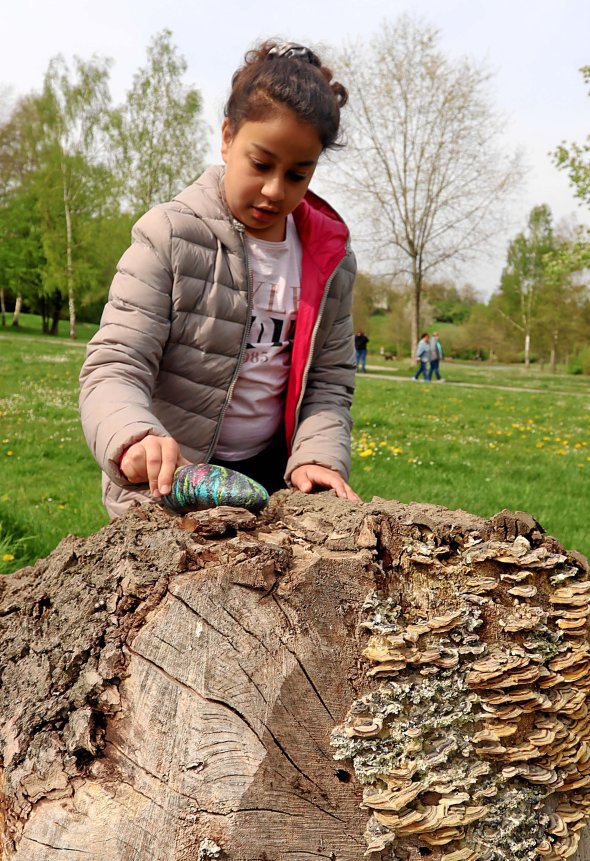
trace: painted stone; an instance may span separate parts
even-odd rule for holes
[[[267,505],[269,495],[265,488],[257,482],[242,473],[223,467],[211,464],[197,464],[179,467],[175,473],[170,494],[160,499],[163,505],[174,512],[181,513],[198,510],[203,510],[219,506],[242,507],[257,514]]]

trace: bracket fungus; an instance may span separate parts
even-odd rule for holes
[[[383,588],[370,594],[364,605],[362,626],[370,635],[365,649],[367,692],[356,700],[331,737],[336,759],[350,759],[358,781],[364,786],[363,807],[367,809],[366,856],[406,861],[426,855],[434,861],[558,861],[573,854],[590,813],[590,713],[586,702],[590,686],[590,646],[588,632],[590,585],[587,562],[537,533],[504,541],[476,535],[455,544],[432,533],[403,548],[384,573]]]

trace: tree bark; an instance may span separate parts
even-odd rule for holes
[[[66,281],[68,292],[69,328],[69,338],[75,340],[77,336],[77,328],[74,283],[73,252],[72,212],[68,187],[68,180],[65,159],[62,158],[61,166],[62,170],[64,210],[66,229]]]
[[[358,505],[336,499],[330,492],[312,496],[286,491],[276,494],[258,519],[242,509],[223,508],[176,517],[152,505],[133,510],[88,539],[66,538],[49,558],[0,581],[0,643],[1,651],[0,719],[2,861],[205,861],[212,858],[230,861],[361,861],[376,830],[366,827],[375,810],[364,806],[358,765],[337,752],[338,739],[358,739],[359,704],[375,696],[376,682],[369,665],[376,634],[367,621],[367,606],[388,597],[409,617],[442,616],[457,597],[452,583],[479,570],[505,584],[501,574],[540,564],[540,579],[567,568],[583,591],[588,565],[577,553],[567,553],[527,515],[504,512],[489,521],[434,506],[378,500]],[[382,828],[383,849],[370,851],[372,861],[416,861],[424,855],[438,861],[457,847],[421,843],[416,835],[389,843]],[[522,551],[526,543],[529,555],[516,565],[493,557]],[[414,689],[431,676],[412,671]],[[590,860],[587,844],[580,844],[578,861]],[[587,645],[586,625],[576,644]],[[486,610],[475,600],[473,614]]]
[[[22,305],[22,296],[19,292],[16,297],[15,301],[15,305],[13,313],[12,326],[16,328],[20,326],[20,316]]]

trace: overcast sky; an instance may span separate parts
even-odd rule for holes
[[[296,41],[322,44],[337,49],[357,37],[367,40],[377,32],[382,21],[408,11],[440,29],[442,48],[451,56],[467,55],[488,64],[495,73],[492,90],[496,105],[506,118],[506,145],[522,148],[530,171],[517,202],[512,206],[513,228],[498,244],[491,265],[473,264],[462,271],[462,279],[473,282],[486,296],[497,286],[508,239],[525,224],[527,215],[534,204],[549,203],[556,220],[575,212],[579,221],[590,221],[588,209],[576,203],[566,177],[554,168],[548,154],[562,140],[583,142],[590,131],[590,101],[579,68],[590,63],[590,0],[365,0],[227,0],[220,2],[205,0],[0,0],[0,84],[10,86],[14,96],[40,88],[50,58],[60,52],[69,60],[75,54],[87,60],[93,54],[112,57],[111,89],[116,102],[122,99],[135,71],[145,63],[145,49],[151,37],[165,27],[173,31],[175,43],[188,62],[187,83],[196,85],[203,95],[206,119],[213,128],[211,161],[219,161],[219,122],[231,75],[249,46],[263,36],[280,36]]]

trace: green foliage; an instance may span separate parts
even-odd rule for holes
[[[509,246],[506,266],[503,270],[500,287],[489,303],[490,311],[496,315],[496,322],[501,330],[503,324],[507,341],[513,340],[509,334],[520,334],[519,350],[527,367],[531,360],[532,350],[539,358],[548,357],[554,370],[560,355],[571,354],[573,348],[587,337],[590,310],[587,273],[590,260],[590,246],[582,228],[554,230],[550,209],[545,205],[534,207],[528,219],[527,229],[516,236]]]
[[[445,281],[426,285],[425,292],[428,304],[432,310],[433,319],[437,322],[462,323],[468,318],[473,308],[478,302],[476,292],[472,286],[467,284],[459,288],[451,281]]]
[[[18,296],[27,308],[42,313],[45,331],[56,335],[66,307],[69,311],[71,332],[75,332],[77,308],[84,319],[98,321],[117,261],[129,243],[131,225],[136,215],[157,200],[167,199],[199,172],[206,136],[200,119],[201,103],[197,91],[181,84],[187,63],[172,44],[169,30],[155,36],[148,50],[148,65],[137,73],[125,106],[113,113],[109,88],[109,60],[75,58],[69,66],[61,55],[50,60],[41,92],[21,97],[8,117],[0,121],[0,285],[10,305]]]
[[[590,134],[583,144],[574,143],[568,144],[562,142],[553,153],[553,160],[558,168],[565,171],[569,178],[570,182],[574,187],[576,197],[590,205]],[[590,84],[590,66],[585,66],[580,69],[586,84]]]
[[[575,375],[582,375],[590,376],[590,347],[586,346],[580,350],[575,355],[571,357],[568,363],[568,372]]]
[[[125,103],[111,115],[111,137],[113,144],[113,169],[118,178],[123,198],[132,213],[139,215],[155,204],[169,199],[201,173],[206,145],[206,129],[201,118],[201,96],[195,88],[186,86],[182,81],[187,69],[187,62],[172,43],[172,32],[164,29],[151,40],[147,53],[147,65],[137,72]]]

